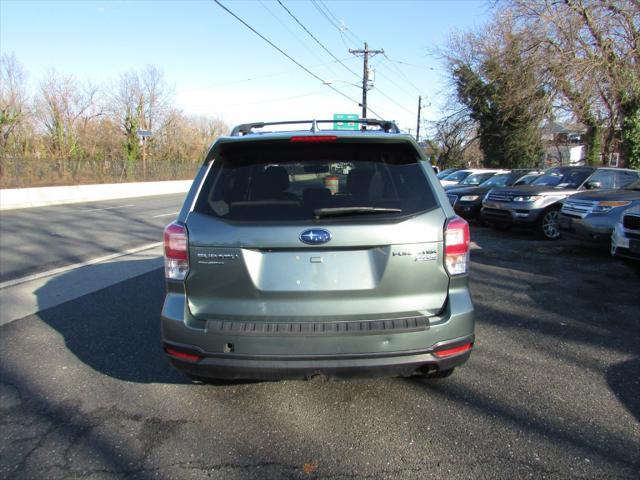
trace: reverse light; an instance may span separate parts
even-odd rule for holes
[[[447,222],[445,229],[444,244],[445,242],[445,268],[450,275],[457,275],[466,274],[468,271],[470,243],[470,234],[468,222],[461,218],[456,216]]]
[[[451,348],[447,348],[438,350],[433,353],[436,357],[441,358],[447,357],[462,353],[468,351],[473,347],[473,343],[469,343]]]
[[[478,195],[465,195],[467,196],[462,196],[460,199],[460,201],[475,201],[479,199],[481,197]]]
[[[188,240],[186,228],[182,225],[174,222],[170,224],[165,228],[163,237],[165,260],[165,278],[175,280],[184,280],[189,270],[188,251]]]
[[[329,142],[336,141],[338,136],[332,135],[306,135],[304,136],[295,136],[291,137],[290,142],[295,143],[308,143]]]
[[[604,213],[609,211],[614,208],[623,207],[630,205],[632,201],[600,201],[593,207],[593,212],[598,213]]]

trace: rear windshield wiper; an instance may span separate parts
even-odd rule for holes
[[[321,208],[313,210],[316,218],[335,216],[355,215],[364,214],[391,213],[395,213],[402,212],[402,210],[398,208],[372,207],[335,207],[331,208]]]

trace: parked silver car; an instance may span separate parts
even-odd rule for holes
[[[490,191],[484,199],[481,217],[485,223],[496,226],[516,226],[533,230],[540,238],[552,240],[559,238],[561,234],[558,218],[562,200],[581,191],[605,188],[620,188],[638,179],[637,171],[614,168],[570,167],[555,167],[548,170],[530,184],[504,189]],[[607,187],[610,183],[617,186]]]

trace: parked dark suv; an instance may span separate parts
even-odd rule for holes
[[[534,230],[542,238],[553,240],[560,237],[558,218],[562,200],[579,191],[599,189],[604,181],[614,172],[624,171],[620,169],[581,167],[556,167],[547,170],[543,175],[536,179],[529,185],[524,185],[506,189],[492,190],[485,197],[481,214],[482,220],[489,224],[500,226],[509,226],[513,225]]]
[[[455,214],[418,144],[389,121],[357,120],[367,131],[322,131],[318,125],[334,121],[309,121],[247,124],[236,127],[228,137],[219,138],[211,148],[187,196],[177,221],[167,226],[164,235],[167,292],[161,317],[163,347],[172,364],[194,378],[307,378],[317,375],[420,375],[444,377],[468,359],[474,342],[473,306],[468,287],[469,225]],[[311,124],[311,130],[264,132],[264,128],[284,125]]]

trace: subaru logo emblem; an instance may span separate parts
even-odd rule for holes
[[[302,232],[299,236],[300,241],[306,244],[313,245],[317,245],[326,243],[330,241],[332,237],[330,232],[324,229],[310,229]]]

